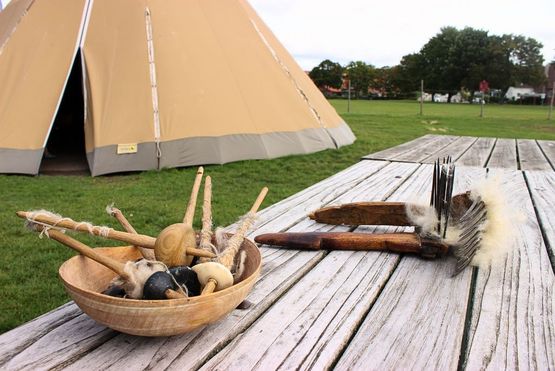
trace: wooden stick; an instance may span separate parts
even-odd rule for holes
[[[123,214],[120,209],[114,207],[110,207],[110,214],[115,217],[115,218],[125,230],[129,233],[134,234],[138,234],[134,227],[132,226]],[[148,260],[155,260],[155,257],[153,251],[145,248],[141,246],[136,246],[140,251],[143,257]]]
[[[119,241],[152,249],[157,239],[146,235],[117,231],[111,228],[105,228],[97,226],[89,226],[91,224],[79,223],[69,219],[60,219],[46,215],[35,215],[29,212],[19,211],[15,214],[21,218],[46,224],[52,227],[56,227],[88,233],[98,236],[100,236]],[[211,253],[195,248],[187,248],[187,254],[190,255],[203,257],[214,258],[215,254]]]
[[[201,230],[199,246],[200,249],[212,252],[212,248],[213,246],[211,242],[212,238],[212,207],[211,203],[212,193],[212,186],[211,177],[207,176],[205,179],[205,183],[203,204],[202,225],[202,230]],[[205,258],[200,258],[199,260],[201,263],[210,260]]]
[[[193,226],[194,215],[195,213],[196,203],[204,170],[203,167],[199,167],[197,171],[196,177],[194,182],[186,212],[184,216],[183,223],[189,226]]]
[[[137,234],[137,232],[134,228],[128,221],[121,211],[120,209],[113,207],[110,208],[111,214],[120,224],[128,233]]]
[[[236,255],[243,241],[245,233],[251,225],[252,221],[254,220],[253,215],[248,215],[244,220],[234,235],[229,239],[227,248],[218,257],[218,262],[230,270]],[[268,191],[268,187],[264,187],[261,191],[251,208],[248,214],[256,214]],[[211,294],[215,290],[217,283],[215,279],[210,278],[201,292],[201,296]]]
[[[229,239],[228,243],[228,247],[218,256],[218,260],[225,266],[229,269],[232,267],[235,256],[239,249],[244,238],[244,236],[254,220],[253,215],[245,218],[233,236]],[[248,214],[256,214],[268,191],[268,187],[264,187],[261,191],[251,208]]]
[[[48,234],[49,238],[53,239],[73,249],[83,255],[105,266],[127,280],[130,278],[124,270],[125,264],[120,262],[105,255],[99,253],[90,247],[79,241],[72,238],[57,230],[49,229]]]

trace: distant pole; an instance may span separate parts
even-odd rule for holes
[[[550,103],[550,107],[548,115],[548,120],[551,120],[552,116],[553,107],[554,103],[555,91],[555,83],[554,81],[553,86],[552,93]]]
[[[480,117],[483,118],[484,105],[485,101],[484,97],[484,93],[482,93],[480,105]]]
[[[420,93],[421,91],[420,104],[420,116],[424,115],[423,114],[423,110],[424,92],[424,82],[422,78],[421,82],[421,86]]]
[[[348,82],[348,102],[347,111],[349,114],[350,110],[351,93],[351,82],[349,77]]]

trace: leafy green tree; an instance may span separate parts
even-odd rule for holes
[[[505,89],[512,85],[521,84],[540,85],[544,80],[543,58],[541,54],[541,43],[532,38],[522,36],[508,35],[497,36],[489,35],[487,31],[473,29],[469,27],[459,30],[453,27],[445,27],[425,44],[419,53],[407,55],[403,58],[399,67],[399,87],[404,91],[416,91],[421,78],[425,80],[426,90],[434,92],[445,92],[454,93],[464,86],[477,91],[480,81],[487,80],[492,87]]]
[[[368,88],[375,75],[375,67],[362,61],[352,61],[345,68],[347,75],[351,82],[351,87],[354,91],[357,98],[368,94]]]
[[[328,59],[326,59],[317,66],[312,69],[309,74],[310,77],[317,86],[322,89],[326,86],[336,88],[340,88],[342,84],[343,67],[338,63],[332,61]]]

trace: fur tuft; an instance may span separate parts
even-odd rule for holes
[[[147,279],[154,273],[160,271],[166,271],[167,267],[163,263],[156,261],[150,261],[145,259],[141,259],[135,262],[129,261],[124,265],[124,270],[129,277],[129,280],[125,280],[120,277],[113,281],[114,284],[122,285],[128,297],[135,299],[142,299],[144,285]]]
[[[524,213],[514,210],[509,204],[507,194],[502,185],[498,176],[485,180],[477,184],[471,191],[470,197],[474,200],[480,196],[486,206],[487,213],[486,222],[481,226],[482,232],[482,238],[480,246],[471,262],[471,265],[486,269],[490,264],[494,264],[504,258],[506,254],[513,245],[515,240],[515,224],[525,220]]]
[[[420,227],[423,233],[433,233],[438,223],[438,219],[435,211],[433,208],[426,205],[422,205],[410,203],[406,203],[406,214],[411,222],[415,225]]]

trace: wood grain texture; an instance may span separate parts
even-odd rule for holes
[[[518,169],[516,149],[516,143],[514,139],[498,139],[493,150],[490,158],[486,166],[490,168]]]
[[[495,138],[478,138],[470,148],[460,157],[455,161],[456,165],[468,166],[481,167],[485,167],[487,161],[491,154],[495,144],[496,140]]]
[[[541,148],[544,154],[553,167],[555,168],[555,141],[538,140],[537,142],[538,144]]]
[[[282,294],[323,257],[323,253],[289,251],[274,253],[276,249],[262,248],[263,266],[261,277],[248,298],[254,305],[247,310],[237,310],[220,322],[204,328],[198,333],[187,334],[176,337],[180,340],[163,343],[163,350],[158,347],[159,342],[152,339],[133,340],[133,344],[150,349],[143,354],[124,352],[123,357],[119,350],[122,344],[124,348],[130,337],[126,335],[118,336],[72,363],[70,368],[93,368],[99,365],[106,367],[119,367],[150,364],[159,366],[168,365],[174,362],[181,367],[198,367],[215,352],[217,348],[228,342],[252,323]],[[335,175],[332,180],[325,180],[320,189],[309,188],[309,192],[304,192],[305,197],[292,196],[288,201],[279,203],[279,209],[276,213],[269,208],[262,212],[258,224],[270,228],[286,229],[292,224],[287,209],[293,210],[293,215],[302,215],[306,213],[305,209],[312,209],[312,204],[319,208],[327,200],[333,200],[336,196],[336,189],[349,189],[355,184],[388,164],[383,162],[378,164],[368,161],[347,171]],[[166,355],[162,360],[158,358],[159,353]]]
[[[398,156],[392,157],[392,161],[413,162],[419,163],[428,158],[433,157],[437,157],[435,153],[438,153],[457,139],[459,137],[453,136],[434,136],[432,141],[429,142],[424,145],[419,146]]]
[[[538,171],[536,172],[525,172],[525,177],[527,181],[538,219],[543,232],[543,235],[546,240],[549,255],[551,256],[551,261],[555,270],[555,172],[549,171],[542,172]]]
[[[58,327],[71,320],[83,314],[74,303],[67,303],[24,324],[1,335],[0,338],[0,367],[31,344],[38,341],[44,336]]]
[[[425,147],[430,142],[434,141],[436,136],[428,134],[420,137],[408,142],[403,143],[397,146],[393,147],[374,153],[366,155],[361,159],[377,159],[388,160],[396,157],[415,148]]]
[[[199,352],[199,356],[193,359],[200,364],[212,352],[215,347],[224,343],[241,330],[241,326],[255,320],[258,313],[263,311],[278,297],[293,284],[322,257],[322,253],[295,252],[291,251],[281,252],[268,261],[266,256],[268,252],[275,255],[275,249],[263,249],[261,251],[263,258],[261,277],[255,286],[259,291],[252,292],[248,300],[253,301],[255,297],[262,301],[249,312],[241,311],[233,311],[229,322],[208,326],[212,329],[206,337],[206,342],[199,341],[203,348]],[[260,212],[260,218],[256,221],[258,225],[268,225],[269,229],[284,230],[295,224],[294,214],[298,218],[303,218],[307,211],[321,206],[337,197],[341,190],[349,189],[356,184],[388,164],[387,162],[364,161],[355,165]],[[107,362],[117,363],[117,359],[111,359],[113,344],[128,341],[129,336],[119,335],[105,346],[99,347],[98,352],[91,353],[83,362],[91,366],[102,357]],[[57,355],[57,361],[61,364],[65,364],[71,360],[77,359],[90,351],[90,347],[84,346],[78,346]],[[25,325],[25,332],[43,332],[42,326],[37,325],[36,330],[34,321]],[[35,339],[31,337],[26,339],[16,350],[20,351],[33,346]],[[49,356],[38,348],[34,347],[35,356],[39,358]],[[96,344],[93,339],[105,339],[103,334],[89,336],[92,343]],[[80,320],[89,323],[95,323],[88,316],[79,316]],[[179,336],[185,345],[195,337]],[[8,333],[0,336],[0,345],[3,340]],[[129,355],[129,359],[134,360],[137,355]],[[76,328],[83,325],[79,323],[73,323]],[[55,322],[60,319],[53,317],[51,321]],[[150,343],[148,339],[143,339],[143,343]],[[62,335],[60,342],[66,341]],[[234,226],[230,226],[229,230],[234,230]],[[269,280],[267,274],[274,278]],[[12,357],[6,357],[6,362]],[[68,327],[67,332],[73,331]],[[18,334],[20,330],[14,329]],[[92,364],[87,362],[92,359]],[[288,210],[292,211],[291,216]],[[178,353],[183,349],[179,348]]]
[[[461,137],[457,137],[454,141],[450,143],[445,147],[438,151],[432,155],[421,161],[424,163],[433,163],[439,158],[441,159],[450,156],[454,161],[461,157],[478,139],[475,137],[468,137],[465,136]]]
[[[490,268],[478,271],[471,322],[468,340],[466,365],[466,369],[555,369],[555,279],[542,236],[522,173],[498,170],[492,174],[500,177],[503,186],[508,195],[515,214],[522,213],[523,218],[518,218],[513,227],[514,234],[514,244],[505,258]]]
[[[553,169],[535,140],[522,139],[518,139],[517,141],[520,165],[520,169],[525,170],[553,170]]]
[[[202,369],[220,369],[249,368],[262,369],[312,367],[319,369],[330,366],[341,352],[388,277],[400,256],[392,254],[340,252],[336,251],[329,254],[276,303],[254,324],[207,363]],[[388,166],[333,201],[339,203],[360,201],[366,199],[379,199],[386,197],[406,181],[406,177],[398,176],[405,173],[413,174],[418,165],[397,163]],[[324,226],[306,218],[291,231],[308,230],[320,226],[325,229],[332,228],[336,231],[346,227]],[[428,173],[422,175],[420,181],[429,183]],[[180,368],[187,365],[176,363],[171,367]]]
[[[471,269],[467,269],[455,277],[451,277],[455,263],[450,259],[427,261],[407,256],[402,258],[395,272],[376,301],[360,328],[337,364],[336,369],[457,369],[463,336],[467,305],[471,282]],[[462,168],[457,170],[455,181],[455,191],[460,192],[469,188],[471,184],[485,174],[485,169],[475,168]],[[421,201],[427,200],[431,184],[411,184],[406,182],[392,199],[396,200],[405,192],[416,192]],[[431,166],[425,165],[427,172],[431,175]]]

